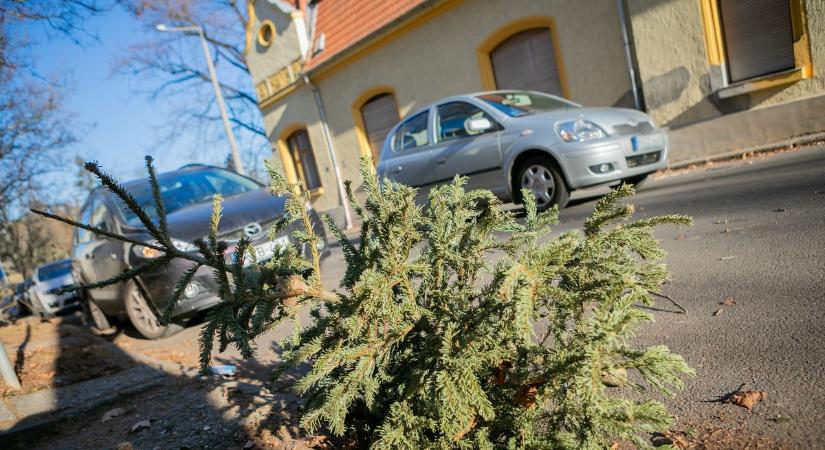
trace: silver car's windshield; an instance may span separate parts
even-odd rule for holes
[[[577,108],[576,105],[557,98],[526,91],[498,91],[498,92],[483,94],[476,97],[511,117],[518,117],[553,110]]]

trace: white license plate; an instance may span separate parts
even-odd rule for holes
[[[276,252],[281,253],[290,244],[287,236],[281,236],[272,241],[269,241],[254,247],[257,262],[265,261],[273,257]],[[249,260],[246,265],[251,264]]]
[[[664,138],[662,134],[656,133],[657,134],[637,135],[632,137],[631,142],[632,152],[637,152],[654,149],[661,149],[664,145]]]

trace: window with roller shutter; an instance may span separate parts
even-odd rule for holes
[[[719,0],[719,13],[723,36],[729,81],[736,82],[784,71],[795,68],[793,29],[789,0]]]
[[[321,184],[309,136],[305,128],[291,133],[285,141],[294,165],[297,177],[300,179],[303,190],[310,191],[320,188]]]
[[[561,81],[557,64],[551,33],[548,28],[541,27],[527,30],[515,34],[499,44],[490,54],[491,61],[497,89],[521,89],[538,91],[563,96]]]
[[[364,125],[364,131],[367,137],[374,162],[379,161],[381,149],[387,135],[394,125],[399,122],[399,118],[396,100],[392,94],[384,93],[373,97],[364,104],[361,108],[361,113]]]

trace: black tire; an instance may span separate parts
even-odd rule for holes
[[[127,283],[124,293],[124,305],[130,321],[137,331],[144,337],[152,340],[173,335],[182,329],[181,325],[174,323],[170,323],[164,326],[159,323],[159,317],[155,310],[150,304],[137,284],[132,279]]]
[[[531,156],[518,166],[513,179],[514,195],[517,203],[522,203],[521,189],[526,188],[532,191],[536,199],[536,204],[539,211],[546,210],[557,204],[559,209],[564,208],[569,200],[569,192],[561,172],[550,156]]]
[[[644,174],[638,175],[622,179],[622,183],[628,184],[636,188],[642,187],[650,174]]]

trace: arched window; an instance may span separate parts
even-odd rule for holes
[[[311,143],[306,129],[300,129],[290,134],[286,140],[286,145],[293,163],[295,169],[296,175],[300,180],[304,190],[310,191],[321,187],[321,183],[317,168]]]
[[[549,28],[533,28],[513,35],[499,44],[490,54],[496,84],[499,89],[522,89],[538,91],[563,96],[561,83],[551,34]]]
[[[361,117],[363,121],[363,131],[366,136],[374,162],[378,163],[382,146],[387,135],[390,130],[399,120],[398,110],[395,98],[392,93],[382,93],[372,97],[363,104],[360,109]]]

